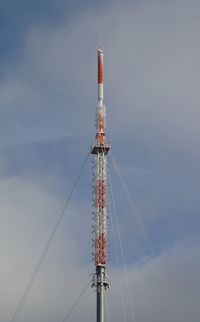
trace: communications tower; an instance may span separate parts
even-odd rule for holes
[[[93,180],[93,197],[94,207],[93,211],[94,225],[94,259],[96,270],[94,278],[93,285],[96,289],[96,311],[97,313],[96,322],[104,322],[105,318],[105,312],[104,308],[105,304],[105,291],[109,286],[106,272],[107,254],[107,221],[108,213],[107,209],[108,205],[107,169],[107,157],[110,147],[106,140],[106,135],[105,131],[106,123],[106,109],[104,103],[104,77],[103,54],[103,50],[100,44],[97,52],[98,58],[98,76],[97,80],[98,86],[98,101],[96,109],[96,134],[95,141],[90,153],[94,155]]]

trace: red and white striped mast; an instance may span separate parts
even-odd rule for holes
[[[103,50],[100,43],[98,50],[98,103],[96,109],[96,135],[95,142],[90,153],[94,155],[94,170],[93,174],[94,182],[94,189],[93,193],[94,207],[93,213],[94,217],[94,257],[96,269],[95,279],[92,285],[96,287],[97,299],[97,322],[104,322],[105,318],[105,312],[104,308],[105,304],[105,291],[109,286],[106,272],[107,254],[107,231],[108,203],[107,170],[107,157],[110,147],[106,140],[106,135],[105,131],[106,123],[106,111],[104,103],[104,79],[103,56]]]

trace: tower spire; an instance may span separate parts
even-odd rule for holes
[[[102,48],[102,40],[101,31],[99,34],[99,48]]]
[[[104,322],[105,316],[104,309],[105,295],[105,291],[109,286],[106,272],[107,256],[107,207],[108,198],[107,177],[107,154],[109,151],[110,147],[106,140],[106,134],[105,130],[106,126],[106,111],[104,103],[104,75],[103,54],[103,50],[100,45],[97,52],[98,65],[98,75],[97,79],[98,93],[98,101],[96,109],[96,134],[95,141],[90,153],[94,155],[94,165],[93,169],[94,189],[93,193],[94,207],[93,211],[94,217],[94,235],[94,262],[96,269],[95,277],[93,282],[93,286],[96,287],[97,301],[97,322]]]

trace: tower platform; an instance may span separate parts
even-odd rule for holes
[[[96,143],[91,147],[91,154],[96,154],[104,152],[105,155],[107,155],[110,149],[110,145],[111,144],[107,143],[102,144],[104,145]]]

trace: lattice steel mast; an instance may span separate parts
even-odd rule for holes
[[[103,56],[103,50],[100,44],[98,51],[98,102],[96,110],[96,136],[94,145],[92,147],[91,154],[94,154],[94,168],[93,176],[94,182],[93,186],[94,188],[93,195],[94,207],[93,211],[94,219],[94,257],[96,269],[96,272],[93,284],[96,288],[97,300],[97,322],[104,322],[105,318],[105,312],[104,308],[105,302],[105,296],[104,292],[109,286],[106,272],[107,254],[107,204],[108,200],[107,193],[108,195],[107,180],[107,154],[109,151],[110,147],[106,140],[106,135],[105,131],[106,123],[106,111],[104,103],[104,87],[103,89],[104,81]]]

